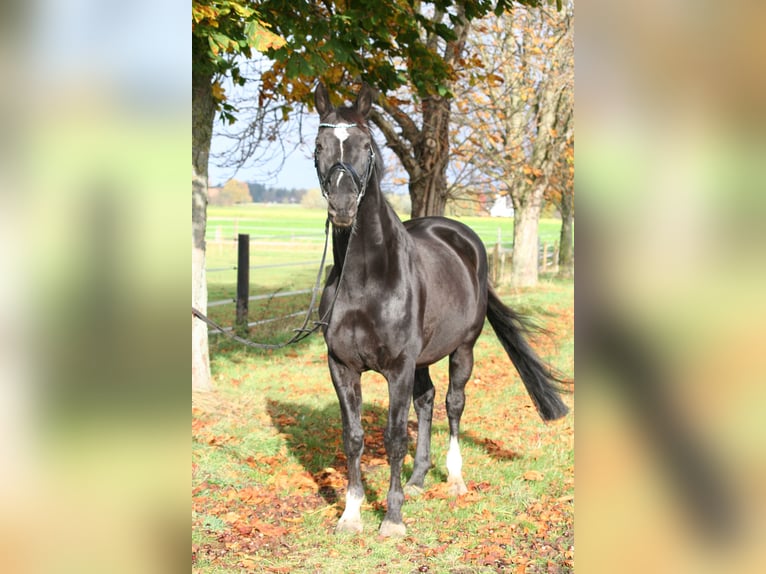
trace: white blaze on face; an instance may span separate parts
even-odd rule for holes
[[[340,162],[343,162],[344,147],[343,146],[344,142],[350,135],[347,125],[341,124],[335,127],[333,131],[334,135],[338,139],[339,143],[340,151]],[[343,171],[340,171],[335,185],[339,185],[344,173]]]
[[[340,161],[343,162],[343,142],[350,136],[347,125],[343,124],[339,124],[333,130],[334,134],[339,141],[340,149]]]

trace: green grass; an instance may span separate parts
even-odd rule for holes
[[[234,238],[237,233],[250,233],[253,238],[257,237],[270,240],[292,240],[297,237],[321,242],[323,238],[324,223],[327,215],[325,210],[305,208],[299,205],[252,204],[252,205],[226,207],[212,206],[208,208],[208,217],[207,236],[208,240],[215,239],[220,230],[220,235],[225,238]]]
[[[216,391],[213,395],[195,396],[193,415],[193,572],[209,574],[220,572],[475,572],[512,571],[524,564],[528,573],[572,570],[573,522],[573,414],[553,424],[542,423],[488,324],[476,347],[476,366],[466,391],[467,401],[462,423],[463,471],[470,493],[456,500],[446,495],[444,462],[449,435],[443,398],[448,377],[445,360],[431,368],[437,391],[431,455],[435,465],[427,476],[424,495],[407,499],[403,510],[408,536],[398,540],[382,540],[376,532],[384,513],[388,479],[382,433],[387,416],[387,386],[379,374],[363,374],[365,445],[363,464],[367,498],[362,514],[366,532],[356,537],[337,536],[332,532],[344,504],[345,478],[339,409],[326,366],[325,351],[321,337],[315,336],[298,347],[278,352],[255,352],[233,344],[214,348],[211,358]],[[540,355],[571,376],[573,364],[573,282],[548,280],[535,289],[519,293],[503,293],[504,300],[531,313],[553,333],[538,342]],[[412,471],[412,458],[405,460],[404,479]],[[411,432],[416,417],[410,412]],[[564,398],[572,406],[572,395]]]
[[[326,216],[325,209],[310,209],[297,205],[254,204],[228,207],[212,206],[208,208],[208,226],[207,236],[209,241],[214,240],[220,228],[220,236],[224,238],[234,238],[237,233],[250,233],[253,237],[258,236],[270,240],[291,240],[296,237],[302,237],[312,241],[321,242],[323,238],[323,227]],[[471,216],[454,218],[472,227],[487,245],[497,242],[499,232],[503,246],[511,246],[513,238],[513,219]],[[561,224],[560,220],[543,218],[540,222],[539,233],[541,242],[552,243],[558,241]]]

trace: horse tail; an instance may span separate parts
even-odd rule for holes
[[[532,327],[525,318],[502,303],[490,285],[488,292],[487,318],[519,374],[542,419],[553,420],[563,417],[569,410],[560,397],[561,385],[565,381],[539,358],[527,341],[524,335],[531,331]]]

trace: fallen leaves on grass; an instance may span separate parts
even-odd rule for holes
[[[294,377],[291,369],[326,369],[323,362],[294,353],[270,356],[271,363],[283,363],[284,390],[252,394],[251,380],[260,374],[249,364],[246,374],[233,374],[217,382],[227,385],[229,394],[194,403],[191,433],[196,446],[192,466],[192,528],[197,534],[192,549],[193,571],[291,572],[300,552],[312,558],[302,566],[303,571],[322,571],[326,560],[341,560],[351,546],[365,556],[385,543],[375,536],[375,525],[367,523],[364,535],[336,543],[330,534],[339,515],[346,483],[346,460],[342,450],[340,416],[327,375]],[[547,473],[528,468],[527,461],[544,460],[552,445],[565,450],[572,447],[571,423],[564,421],[560,426],[542,425],[510,362],[496,342],[489,344],[484,337],[479,343],[480,355],[468,393],[462,436],[481,465],[521,465],[512,477],[533,495],[505,511],[492,505],[508,488],[496,479],[467,482],[468,493],[454,498],[444,478],[424,490],[417,505],[411,501],[403,508],[410,535],[395,546],[397,558],[411,565],[408,571],[512,571],[526,574],[571,571],[573,563],[573,466],[557,465],[564,477],[551,482]],[[383,434],[387,418],[387,404],[373,393],[366,394],[362,420],[365,433],[362,466],[367,498],[362,510],[382,518],[388,481],[388,465]],[[554,338],[541,347],[543,354],[554,353],[557,339],[571,333],[572,314],[552,312]],[[434,425],[447,424],[443,397],[435,403]],[[327,407],[305,400],[305,396],[327,394]],[[271,446],[262,452],[251,432],[265,436]],[[431,529],[436,521],[439,530],[426,542],[416,533]],[[317,530],[326,535],[320,556],[315,556]],[[418,426],[411,419],[408,428],[413,444]],[[383,385],[381,381],[367,379],[365,389]],[[434,376],[438,394],[447,388]],[[386,571],[391,564],[380,561],[377,571]],[[446,570],[436,566],[449,559],[451,566]],[[471,471],[466,477],[483,475]],[[411,467],[411,456],[404,462]]]
[[[515,459],[520,458],[521,455],[517,452],[507,448],[505,446],[501,441],[486,438],[481,441],[482,446],[486,449],[487,453],[495,458],[500,459],[512,460]]]

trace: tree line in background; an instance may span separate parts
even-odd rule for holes
[[[208,190],[209,205],[226,206],[247,203],[264,203],[299,204],[309,190],[266,186],[260,183],[244,182],[235,179],[231,179],[221,186],[211,187]]]
[[[227,206],[239,204],[256,203],[300,204],[302,207],[316,209],[325,209],[327,205],[319,188],[305,189],[293,189],[270,187],[259,183],[245,182],[230,178],[223,186],[212,187],[208,189],[210,205]],[[397,212],[408,217],[412,209],[409,195],[388,193],[384,196]],[[461,213],[464,214],[474,214],[474,212]]]
[[[283,129],[291,119],[300,127],[302,114],[313,109],[312,92],[318,79],[343,98],[355,93],[364,81],[379,91],[370,119],[395,157],[410,195],[412,217],[444,214],[448,201],[470,203],[498,193],[510,196],[516,213],[512,275],[515,287],[536,284],[537,224],[545,198],[556,203],[565,221],[561,231],[571,234],[573,151],[572,55],[573,0],[384,0],[379,2],[336,0],[193,0],[192,5],[193,306],[206,309],[205,246],[206,207],[209,200],[207,174],[215,116],[236,129],[224,132],[234,143],[235,165],[265,154],[267,149],[286,152]],[[200,321],[193,322],[193,380],[199,387],[209,387],[206,329]],[[572,242],[562,237],[564,258]],[[267,58],[253,59],[253,49],[264,53]]]

